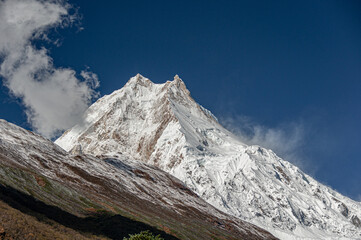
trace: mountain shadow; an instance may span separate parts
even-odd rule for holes
[[[104,236],[113,239],[122,239],[130,234],[138,233],[147,229],[157,235],[160,234],[165,240],[176,240],[177,238],[144,223],[136,221],[120,215],[112,215],[108,213],[103,213],[88,217],[82,218],[67,212],[55,206],[48,205],[43,202],[38,200],[31,196],[23,193],[13,188],[6,186],[0,185],[0,200],[4,202],[13,208],[18,210],[23,213],[34,217],[41,222],[47,223],[52,220],[64,226],[72,229],[78,232],[88,233],[100,236]]]

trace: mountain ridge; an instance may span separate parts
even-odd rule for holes
[[[69,227],[78,227],[82,230],[104,235],[113,239],[120,239],[130,233],[136,233],[146,229],[159,231],[167,239],[210,239],[214,238],[239,239],[239,237],[253,239],[275,238],[263,229],[221,212],[204,201],[176,178],[156,167],[121,156],[114,158],[103,156],[96,157],[85,154],[74,154],[68,153],[52,142],[34,133],[0,119],[0,197],[5,196],[8,200],[12,195],[13,202],[23,202],[22,207],[30,208],[42,217],[51,215],[52,219]],[[3,194],[3,189],[10,189]]]
[[[249,146],[240,141],[240,139],[221,126],[213,115],[194,101],[182,80],[177,76],[171,81],[157,85],[139,74],[129,80],[123,88],[103,97],[89,107],[84,116],[85,127],[81,124],[75,126],[54,142],[68,151],[79,145],[85,153],[95,155],[105,154],[111,156],[125,155],[156,166],[177,177],[209,203],[223,211],[263,227],[281,239],[331,239],[336,238],[361,239],[361,230],[358,223],[361,216],[361,203],[352,200],[321,184],[290,163],[280,158],[271,150],[255,145]]]

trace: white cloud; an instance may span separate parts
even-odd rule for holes
[[[282,124],[274,128],[263,126],[257,123],[248,117],[242,116],[238,116],[236,117],[231,117],[221,118],[220,121],[225,127],[239,137],[244,143],[251,145],[258,145],[272,150],[285,159],[293,163],[302,168],[309,168],[308,164],[304,160],[302,151],[304,143],[306,129],[302,123],[290,123]]]
[[[37,0],[0,0],[0,71],[0,75],[3,79],[3,84],[8,87],[12,95],[21,99],[26,108],[28,120],[36,131],[49,138],[56,136],[60,132],[69,128],[79,121],[93,98],[98,94],[93,90],[99,86],[97,75],[87,71],[81,71],[82,80],[78,79],[75,71],[69,68],[57,68],[53,65],[53,61],[46,48],[36,48],[33,43],[34,40],[48,40],[47,33],[50,29],[66,26],[77,20],[77,16],[69,14],[70,5],[64,1],[58,0],[49,1]]]

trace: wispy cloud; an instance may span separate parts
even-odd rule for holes
[[[38,48],[34,45],[34,41],[43,40],[50,41],[47,34],[51,29],[68,26],[78,20],[78,15],[69,13],[71,7],[66,1],[58,0],[47,1],[43,0],[0,0],[0,73],[4,85],[9,88],[11,95],[21,99],[26,108],[26,112],[29,123],[33,126],[34,130],[49,138],[54,137],[60,132],[74,125],[81,117],[93,98],[97,96],[95,88],[99,86],[97,75],[88,71],[82,71],[79,77],[73,69],[67,68],[56,68],[53,63],[53,59],[49,55],[48,50],[43,47]]]
[[[220,119],[220,122],[229,130],[239,137],[244,143],[252,145],[259,145],[266,148],[271,149],[283,158],[293,163],[302,168],[306,168],[310,170],[307,161],[304,161],[303,149],[305,141],[305,137],[307,130],[304,124],[301,122],[284,123],[273,128],[261,125],[254,121],[252,118],[243,116],[239,116],[235,117],[225,117]],[[310,171],[315,171],[315,169]]]

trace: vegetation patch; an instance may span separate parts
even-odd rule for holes
[[[130,234],[129,237],[130,238],[123,238],[123,240],[165,240],[159,236],[161,235],[154,236],[153,233],[152,233],[148,231],[143,231],[137,234],[132,234],[134,235]]]

